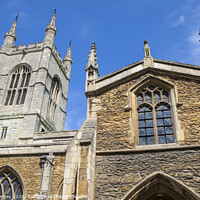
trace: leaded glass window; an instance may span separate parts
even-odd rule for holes
[[[30,69],[27,67],[23,65],[20,65],[14,70],[11,76],[11,77],[8,90],[7,89],[7,93],[5,101],[5,105],[13,105],[13,104],[17,105],[24,104],[30,79],[31,75]]]
[[[147,104],[143,104],[138,110],[138,117],[139,135],[139,141],[140,145],[154,144],[155,143],[154,132],[153,122],[152,107]]]
[[[54,118],[57,106],[58,94],[59,94],[60,86],[58,78],[54,77],[52,83],[50,91],[50,93],[48,107],[48,115],[50,120],[54,120]]]
[[[0,199],[3,200],[22,200],[23,198],[23,193],[22,186],[19,180],[11,171],[5,170],[4,172],[0,174]]]
[[[145,87],[138,93],[137,94],[137,103],[138,123],[139,145],[162,144],[170,143],[174,143],[175,139],[174,138],[173,126],[171,112],[170,100],[169,95],[169,91],[166,90],[161,88],[156,85],[151,84],[150,86]]]

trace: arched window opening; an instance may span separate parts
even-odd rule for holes
[[[30,79],[31,75],[30,69],[27,67],[23,65],[20,65],[14,70],[11,76],[9,87],[9,89],[7,92],[6,100],[5,101],[5,105],[10,105],[17,104],[15,105],[24,104]]]
[[[145,178],[139,183],[132,188],[125,196],[123,200],[153,200],[187,200],[191,199],[194,200],[199,200],[200,198],[199,194],[198,194],[191,189],[182,182],[173,177],[162,172],[154,172]]]
[[[48,107],[48,110],[47,111],[49,119],[52,121],[54,120],[54,117],[56,112],[58,97],[59,92],[60,88],[60,84],[58,78],[56,77],[54,77],[52,81],[50,92]]]
[[[22,186],[18,178],[14,173],[9,170],[5,169],[0,175],[0,199],[3,200],[13,200],[11,199],[22,200],[23,198],[23,191]]]
[[[170,102],[169,93],[166,89],[159,87],[155,84],[151,84],[143,88],[139,91],[138,91],[136,96],[137,100],[137,107],[138,123],[139,145],[162,144],[170,143],[174,143],[175,142],[174,135],[172,118]]]

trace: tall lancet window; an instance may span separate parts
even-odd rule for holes
[[[171,105],[169,93],[170,92],[165,89],[152,84],[140,90],[137,94],[137,103],[138,123],[139,141],[139,145],[162,144],[170,143],[174,143],[175,139],[174,140],[174,135],[171,110]]]
[[[8,88],[6,97],[5,101],[5,105],[17,105],[24,104],[30,80],[31,74],[31,72],[29,68],[23,65],[20,65],[14,70],[10,77],[9,87]]]
[[[11,171],[7,169],[6,169],[1,172],[0,175],[0,199],[5,200],[11,200],[13,199],[18,200],[22,200],[23,198],[23,190],[21,182],[17,176],[16,174]]]
[[[52,81],[52,85],[51,86],[49,99],[48,108],[48,115],[50,120],[54,120],[54,118],[57,106],[58,96],[60,88],[60,84],[58,78],[56,77],[54,77]]]

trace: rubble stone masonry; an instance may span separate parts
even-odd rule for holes
[[[194,149],[176,150],[168,150],[164,151],[162,150],[134,152],[130,152],[104,153],[97,153],[96,162],[96,170],[95,193],[95,200],[115,200],[122,199],[133,187],[146,177],[154,172],[159,171],[169,175],[184,183],[184,184],[200,194],[200,169],[199,162],[200,148],[192,148]]]
[[[131,149],[135,146],[129,142],[130,132],[129,134],[130,126],[129,120],[130,116],[130,110],[126,110],[125,108],[128,103],[128,98],[127,94],[128,90],[132,87],[139,81],[143,79],[150,74],[145,74],[147,75],[140,76],[132,80],[107,90],[92,98],[92,104],[96,104],[94,106],[102,108],[97,111],[97,150],[106,150],[127,149]],[[164,75],[160,73],[150,73],[159,78],[170,82],[174,84],[177,91],[179,105],[177,105],[177,114],[181,125],[181,129],[184,131],[185,140],[180,143],[182,145],[196,145],[200,143],[200,81],[189,78],[184,78],[180,76],[176,75]]]

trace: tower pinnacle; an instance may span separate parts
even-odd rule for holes
[[[54,44],[54,41],[57,30],[56,25],[56,10],[55,8],[54,13],[52,16],[50,23],[47,25],[46,30],[44,41],[44,45],[47,46],[51,47],[52,48]]]
[[[97,48],[96,49],[96,44],[94,43],[92,43],[90,53],[88,56],[88,58],[89,58],[87,62],[86,69],[85,68],[86,72],[89,68],[94,70],[98,73],[96,74],[99,75],[98,64],[97,62],[98,60],[96,56],[97,56],[96,50]]]
[[[71,68],[73,62],[71,50],[71,42],[70,40],[69,46],[67,50],[66,56],[64,57],[63,61],[66,71],[67,77],[70,78]]]
[[[51,29],[55,31],[56,32],[57,31],[56,24],[56,10],[55,8],[54,13],[52,17],[50,22],[46,28],[46,32],[48,29]]]
[[[72,61],[71,47],[71,40],[69,43],[69,46],[65,57],[64,60],[67,60]]]
[[[89,59],[88,59],[85,71],[86,71],[86,94],[89,90],[90,91],[94,90],[96,86],[95,85],[95,80],[98,78],[99,74],[98,65],[97,60],[98,60],[96,56],[97,56],[96,50],[97,48],[96,49],[96,44],[94,43],[92,43],[90,53],[88,56]]]
[[[1,48],[3,50],[7,50],[12,47],[13,47],[17,38],[16,32],[17,24],[17,20],[19,16],[19,12],[18,15],[17,15],[15,20],[12,25],[9,31],[10,32],[7,32],[4,38],[4,42]]]

